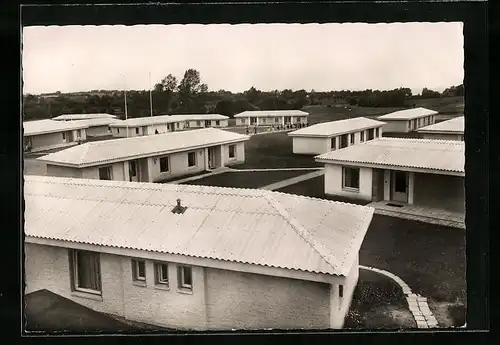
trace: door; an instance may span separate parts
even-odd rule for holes
[[[392,200],[400,202],[407,203],[408,199],[408,173],[401,171],[393,171],[391,180],[392,190]]]
[[[384,170],[380,169],[373,169],[372,174],[372,200],[375,201],[379,201],[383,200],[384,196]]]
[[[139,182],[139,165],[137,160],[131,160],[133,161],[129,161],[129,180],[132,182]]]
[[[215,147],[212,147],[208,148],[208,159],[209,169],[213,169],[216,167],[215,156]]]
[[[250,124],[252,125],[256,124],[256,118],[252,117],[250,119]]]
[[[211,121],[209,120],[205,120],[205,127],[211,127]]]

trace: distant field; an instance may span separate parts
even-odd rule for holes
[[[426,99],[416,99],[410,100],[406,103],[409,105],[415,104],[418,107],[423,107],[432,109],[437,111],[443,114],[448,114],[463,113],[464,109],[464,97],[444,97],[446,98]]]
[[[395,111],[405,109],[402,107],[369,107],[347,106],[334,106],[330,107],[324,106],[311,106],[307,107],[304,107],[303,110],[309,112],[308,121],[309,124],[314,124],[329,121],[334,121],[364,116],[368,117],[379,116]]]

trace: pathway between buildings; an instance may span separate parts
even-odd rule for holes
[[[320,176],[324,174],[324,170],[322,169],[323,170],[313,171],[313,172],[298,176],[267,185],[259,188],[260,189],[269,190],[271,191],[279,189],[307,180]]]
[[[402,289],[409,306],[410,311],[415,319],[418,328],[434,328],[439,326],[436,319],[429,307],[427,302],[427,298],[421,296],[413,293],[407,284],[399,277],[387,271],[367,266],[360,265],[359,268],[382,274],[390,278],[396,282]]]

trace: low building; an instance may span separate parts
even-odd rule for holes
[[[344,148],[348,146],[377,138],[382,136],[382,127],[384,123],[379,121],[362,117],[320,123],[288,133],[288,136],[292,137],[293,145],[293,153],[298,154],[321,154],[333,150]]]
[[[92,119],[99,119],[104,118],[111,119],[115,119],[118,117],[115,115],[113,115],[105,113],[90,113],[88,114],[65,114],[52,118],[52,120],[61,121],[85,120]]]
[[[386,123],[384,126],[384,131],[390,133],[406,133],[415,131],[424,126],[430,125],[435,123],[435,116],[439,113],[436,111],[420,107],[419,108],[415,108],[393,112],[385,115],[379,116],[377,119]]]
[[[47,175],[54,176],[124,181],[155,182],[236,164],[243,163],[245,158],[244,142],[250,138],[248,136],[213,128],[176,132],[155,135],[90,142],[58,152],[37,158],[41,162],[45,163]]]
[[[359,274],[358,260],[360,247],[373,216],[373,208],[262,190],[185,185],[140,183],[32,176],[25,176],[24,190],[25,208],[25,294],[45,289],[97,311],[122,317],[128,320],[177,329],[216,330],[276,328],[281,329],[313,329],[342,328]]]
[[[380,201],[384,200],[396,203],[415,205],[446,210],[452,212],[465,213],[465,192],[464,173],[465,157],[464,142],[420,139],[386,138],[379,138],[374,140],[316,156],[316,161],[325,164],[325,194],[369,201]]]
[[[452,119],[426,126],[419,129],[416,131],[419,133],[426,139],[451,140],[464,140],[464,133],[465,125],[464,116],[460,116]]]
[[[122,122],[121,120],[112,118],[91,118],[93,119],[73,120],[71,121],[86,125],[87,129],[86,133],[88,138],[95,137],[100,137],[111,136],[112,134],[110,125],[114,124],[118,124]]]
[[[309,113],[298,110],[266,110],[262,111],[247,111],[234,115],[236,122],[236,126],[290,126],[297,125],[306,126]]]
[[[86,140],[86,132],[88,125],[76,122],[56,121],[45,119],[46,120],[27,121],[23,123],[23,130],[24,152],[37,152],[68,147],[77,145],[81,142]]]
[[[212,127],[217,128],[228,127],[228,117],[218,114],[183,114],[181,115],[164,115],[135,118],[131,118],[110,125],[113,137],[130,137],[157,134],[195,128],[208,128]]]

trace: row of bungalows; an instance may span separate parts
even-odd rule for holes
[[[236,126],[287,126],[300,125],[307,126],[309,113],[299,110],[263,110],[261,111],[245,111],[233,116],[236,120]]]
[[[23,148],[24,152],[32,152],[34,153],[47,150],[67,148],[78,144],[87,139],[87,131],[89,126],[87,123],[83,123],[76,121],[56,121],[49,119],[42,120],[24,121],[23,124]]]
[[[96,113],[94,114],[64,114],[53,118],[50,120],[59,121],[66,121],[79,122],[77,123],[88,125],[86,132],[87,137],[91,138],[98,137],[111,136],[110,125],[114,123],[119,123],[122,121],[114,115],[103,113]]]
[[[213,128],[188,131],[172,132],[155,135],[115,139],[85,143],[77,146],[37,158],[41,162],[46,164],[46,171],[48,175],[53,176],[108,180],[147,182],[155,182],[236,164],[243,163],[245,159],[244,142],[250,138],[248,136]]]
[[[292,138],[293,154],[321,154],[332,150],[341,149],[349,146],[378,138],[382,136],[383,127],[385,123],[384,122],[362,117],[320,123],[296,130],[287,134]]]
[[[416,131],[424,137],[422,138],[429,139],[456,140],[464,140],[465,121],[464,116],[459,116],[448,120],[444,121],[420,128]]]
[[[184,114],[180,115],[163,115],[146,117],[132,118],[122,121],[110,125],[111,132],[114,137],[131,137],[157,134],[182,130],[197,128],[223,128],[228,126],[228,117],[218,114]]]
[[[325,194],[339,196],[351,199],[377,202],[386,201],[392,206],[412,205],[438,209],[461,214],[465,213],[465,149],[463,141],[458,141],[427,139],[393,138],[384,137],[350,146],[340,150],[330,151],[315,157],[316,161],[325,164],[324,182]]]
[[[388,133],[406,133],[413,132],[422,127],[436,123],[435,122],[435,118],[438,113],[437,111],[432,110],[420,107],[397,111],[377,117],[377,120],[385,122],[384,131]]]
[[[124,182],[40,176],[24,176],[25,221],[24,240],[26,293],[46,289],[94,310],[131,320],[175,329],[214,330],[249,329],[315,329],[342,328],[359,275],[359,250],[373,216],[374,208],[255,189],[241,189],[204,186]]]

